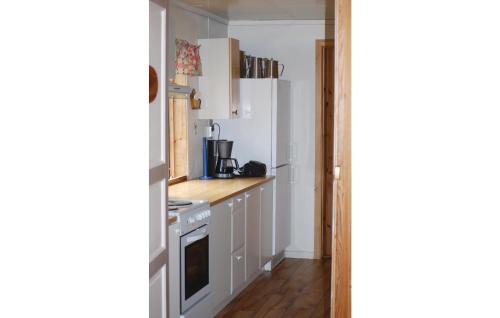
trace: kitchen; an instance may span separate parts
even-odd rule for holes
[[[167,156],[170,163],[168,177],[169,218],[168,239],[157,246],[168,244],[168,278],[157,275],[152,277],[152,282],[168,281],[169,317],[211,317],[219,313],[264,272],[276,269],[286,259],[315,259],[315,160],[315,106],[316,99],[315,40],[331,38],[333,25],[331,10],[324,2],[302,1],[293,5],[286,1],[276,1],[272,8],[258,1],[228,7],[224,3],[208,6],[191,1],[170,1],[164,20],[156,20],[150,4],[150,55],[155,49],[154,44],[167,51],[165,57],[169,73],[156,75],[164,85],[169,78],[169,140],[164,140],[166,150],[151,154],[151,158]],[[151,104],[150,121],[157,134],[150,135],[150,150],[161,140],[162,128],[154,125],[156,116],[161,116],[161,108],[153,106],[165,97],[165,92]],[[167,26],[167,44],[155,39],[151,23]],[[151,209],[160,210],[163,205],[158,197],[150,197]],[[154,195],[160,196],[166,183],[159,183]],[[167,230],[150,223],[160,234]],[[237,174],[259,177],[241,179]],[[149,252],[155,254],[154,243]],[[244,165],[253,161],[259,162],[253,165]]]
[[[2,44],[0,109],[2,157],[0,167],[0,241],[3,259],[0,275],[0,317],[162,317],[314,317],[351,318],[353,308],[356,317],[499,317],[500,255],[500,203],[498,199],[500,115],[500,44],[498,40],[500,2],[400,1],[352,1],[355,67],[351,67],[351,0],[324,1],[334,7],[333,21],[312,9],[324,0],[155,0],[143,1],[82,1],[1,1]],[[351,78],[355,91],[353,143],[351,148]],[[240,67],[233,84],[221,70],[233,70],[232,60]],[[207,54],[211,41],[222,41],[223,53]],[[261,58],[264,77],[255,77],[254,63],[251,57]],[[177,64],[177,44],[193,59]],[[216,95],[228,95],[223,102],[212,103]],[[244,167],[241,173],[254,176],[228,178]],[[211,67],[220,70],[220,78],[212,78]],[[223,65],[205,59],[224,59]],[[145,101],[149,74],[149,102]],[[351,173],[351,151],[356,171]]]

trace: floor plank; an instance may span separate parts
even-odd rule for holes
[[[308,260],[287,258],[272,271],[263,273],[216,316],[218,318],[246,317],[259,318],[279,318],[283,317],[290,318],[329,317],[330,311],[330,280],[331,264],[330,260]]]

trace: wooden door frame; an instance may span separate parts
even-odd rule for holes
[[[334,46],[334,40],[330,39],[323,39],[321,40],[316,40],[316,84],[315,135],[315,189],[315,208],[314,217],[315,221],[314,232],[314,258],[319,259],[323,257],[323,222],[324,180],[325,176],[324,171],[324,132],[325,128],[324,103],[324,71],[323,48]]]
[[[334,0],[334,37],[335,41],[334,74],[334,166],[339,171],[335,171],[334,186],[334,215],[334,224],[332,244],[331,307],[331,318],[351,318],[351,312],[351,0]]]

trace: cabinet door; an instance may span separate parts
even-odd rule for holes
[[[231,273],[232,277],[231,282],[231,294],[232,294],[241,288],[245,281],[245,258],[244,247],[243,247],[232,254],[232,262]]]
[[[260,269],[260,212],[260,188],[256,187],[245,194],[246,204],[246,237],[245,241],[246,251],[246,279],[249,279],[255,275]]]
[[[201,39],[197,41],[200,46],[200,56],[203,67],[203,73],[199,78],[199,91],[203,104],[201,108],[198,112],[199,119],[230,119],[239,117],[240,89],[240,72],[239,49],[239,40],[228,38],[221,38],[219,39]]]
[[[233,204],[232,199],[212,207],[211,211],[210,254],[210,283],[212,290],[212,300],[213,308],[215,308],[227,298],[230,296],[231,280],[231,246],[230,242],[231,234],[231,213]]]
[[[230,108],[230,118],[234,119],[239,118],[241,114],[240,105],[240,55],[239,40],[230,38],[229,41],[229,54],[230,62],[229,60],[230,70],[230,94],[229,98]]]
[[[231,216],[231,253],[241,248],[245,243],[245,203],[244,194],[234,197],[233,202],[234,203],[233,210]]]
[[[261,258],[261,262],[260,266],[263,267],[268,262],[272,259],[272,240],[273,230],[272,232],[273,224],[273,182],[269,182],[260,187],[261,195]]]

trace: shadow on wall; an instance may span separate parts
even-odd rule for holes
[[[334,23],[333,25],[334,17],[334,1],[329,0],[325,0],[325,39],[334,39]]]

